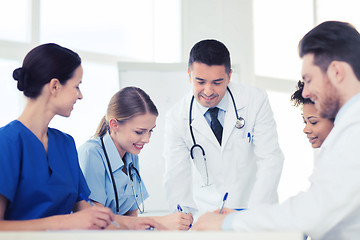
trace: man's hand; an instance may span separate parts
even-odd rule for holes
[[[192,229],[195,230],[221,230],[222,225],[224,218],[228,215],[224,214],[220,214],[218,213],[219,211],[215,212],[208,212],[202,215],[195,224]]]
[[[176,212],[168,215],[156,217],[153,218],[158,221],[162,224],[169,230],[189,230],[189,229],[193,222],[193,218],[191,213]]]

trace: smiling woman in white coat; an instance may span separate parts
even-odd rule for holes
[[[185,96],[168,112],[166,118],[164,155],[166,163],[164,182],[170,209],[174,210],[179,203],[185,210],[194,214],[218,208],[222,202],[224,194],[228,191],[227,207],[236,208],[247,208],[257,205],[277,203],[277,189],[283,165],[283,156],[278,144],[276,125],[266,92],[258,88],[230,83],[231,74],[230,53],[224,44],[216,40],[203,40],[194,45],[190,53],[189,66],[189,78],[192,88],[192,92]],[[218,114],[212,117],[212,108]]]

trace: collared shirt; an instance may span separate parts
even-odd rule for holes
[[[219,108],[218,116],[218,120],[219,120],[222,126],[224,126],[225,113],[226,113],[228,106],[228,102],[229,102],[228,98],[229,94],[227,90],[225,94],[219,104],[214,106]],[[198,107],[204,116],[209,125],[210,127],[211,125],[211,117],[209,112],[208,111],[209,108],[203,106],[198,102],[196,100],[196,103]]]
[[[345,103],[341,109],[339,111],[335,119],[335,125],[344,114],[347,110],[348,109],[360,98],[360,93],[358,93]]]
[[[358,177],[360,170],[360,163],[359,159],[360,151],[358,141],[360,133],[360,96],[358,93],[345,103],[336,116],[335,125],[322,145],[322,149],[318,156],[314,166],[314,170],[309,179],[311,184],[308,190],[288,199],[279,205],[266,205],[258,206],[242,212],[229,214],[224,220],[222,224],[222,230],[270,231],[283,230],[290,230],[301,231],[315,239],[324,240],[331,240],[336,239],[349,240],[358,239],[360,235],[360,181],[358,181]]]
[[[78,149],[80,166],[83,172],[91,192],[90,199],[100,203],[107,207],[111,208],[114,213],[116,213],[116,206],[114,188],[112,183],[109,169],[100,138],[98,136],[97,138],[89,140]],[[140,204],[149,196],[143,182],[140,183],[138,178],[136,176],[132,186],[129,176],[122,171],[124,164],[119,154],[113,141],[108,133],[103,138],[104,143],[109,160],[116,185],[119,201],[119,214],[123,215],[129,211],[136,210],[137,208],[137,203]],[[139,163],[138,156],[126,152],[125,158],[127,173],[131,163],[134,167],[139,170]],[[135,174],[133,170],[131,174]],[[136,197],[134,196],[134,190]]]

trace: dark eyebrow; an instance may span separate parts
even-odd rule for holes
[[[314,118],[317,119],[319,118],[315,116],[309,116],[307,119],[309,120]]]
[[[214,81],[223,81],[224,79],[225,78],[221,78],[213,80]]]
[[[218,78],[220,79],[210,80],[213,81],[222,81],[225,79],[223,78]],[[205,81],[207,80],[197,77],[194,78],[201,81]]]

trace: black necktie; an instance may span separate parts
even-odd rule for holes
[[[218,115],[219,108],[215,107],[216,108],[212,108],[208,109],[209,114],[210,112],[211,120],[211,128],[219,143],[221,145],[222,138],[222,134],[223,128],[217,117]]]

